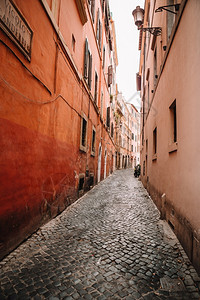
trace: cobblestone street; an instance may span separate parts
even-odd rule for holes
[[[118,171],[95,187],[60,215],[43,227],[2,261],[0,279],[1,286],[0,299],[48,299],[52,300],[61,299],[153,299],[200,299],[200,279],[188,259],[179,243],[166,223],[160,219],[158,211],[140,182],[133,177],[133,169]]]

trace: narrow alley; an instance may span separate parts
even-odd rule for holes
[[[159,213],[157,209],[142,186],[141,182],[134,178],[132,169],[118,171],[100,183],[75,203],[69,207],[60,215],[45,225],[14,251],[0,262],[1,267],[0,282],[1,286],[0,299],[47,299],[51,300],[62,299],[174,299],[200,299],[200,279],[185,254],[182,248],[166,222],[160,220]]]

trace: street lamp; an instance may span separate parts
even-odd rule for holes
[[[133,10],[132,14],[134,18],[135,24],[138,28],[138,30],[139,30],[143,23],[144,11],[145,10],[139,7],[141,6],[137,6],[135,10]]]
[[[135,10],[133,10],[132,14],[134,18],[135,24],[138,28],[138,30],[141,30],[145,32],[146,31],[150,32],[152,35],[156,36],[161,35],[162,30],[161,27],[143,27],[144,11],[145,10],[139,7],[141,6],[137,6]]]

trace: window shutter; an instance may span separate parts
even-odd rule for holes
[[[110,86],[112,84],[113,70],[112,66],[111,64],[108,68],[108,86]]]
[[[106,124],[109,129],[110,127],[110,107],[107,107],[107,120]]]
[[[112,39],[110,31],[109,32],[109,45],[111,52],[113,50],[112,43]]]
[[[113,137],[114,133],[113,122],[111,124],[111,137]]]
[[[137,91],[141,91],[141,75],[138,74],[140,73],[136,73],[136,83]]]
[[[88,42],[86,38],[85,42],[85,46],[84,61],[84,79],[86,80],[88,76],[87,72],[88,58]]]
[[[102,25],[100,22],[99,27],[99,46],[101,52],[101,50],[102,36]]]
[[[102,11],[104,14],[104,4],[105,0],[102,0]]]
[[[92,75],[92,55],[90,55],[89,60],[89,64],[88,79],[88,85],[91,90]]]
[[[99,28],[100,30],[99,25],[99,10],[98,8],[97,19],[97,30],[96,37],[99,44]]]
[[[91,0],[91,11],[93,22],[94,24],[95,14],[95,0]]]
[[[102,61],[103,59],[102,66],[104,70],[105,64],[105,46],[103,46],[103,57]]]

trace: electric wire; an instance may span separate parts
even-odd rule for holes
[[[3,78],[0,75],[0,80],[1,80],[11,89],[16,93],[20,95],[22,97],[28,101],[33,104],[41,105],[45,105],[50,104],[54,102],[59,98],[60,98],[74,111],[81,117],[82,117],[80,113],[68,103],[68,101],[60,94],[58,95],[53,99],[46,101],[36,101],[32,99],[31,99],[20,92],[14,87]]]
[[[15,53],[4,41],[0,39],[0,43],[2,43],[15,57],[21,64],[34,78],[35,79],[50,93],[51,96],[52,94],[51,92],[44,83],[31,72],[28,68]]]

